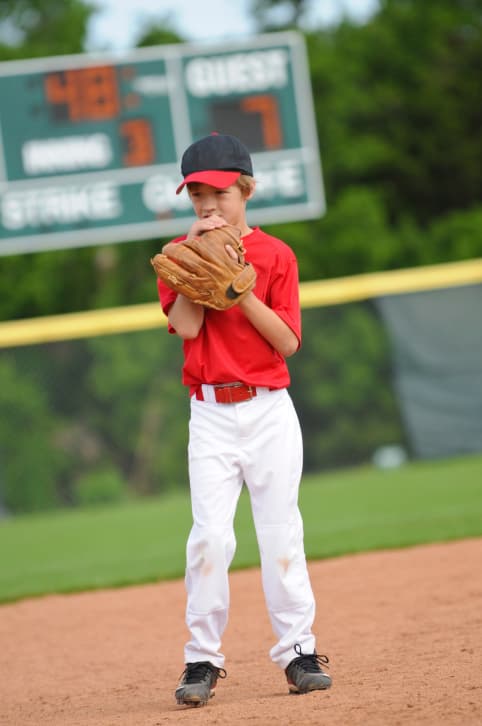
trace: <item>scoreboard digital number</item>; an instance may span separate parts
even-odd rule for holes
[[[45,100],[48,106],[52,123],[75,123],[113,120],[119,117],[121,112],[121,105],[116,70],[113,66],[98,66],[98,67],[46,73],[43,80]],[[122,160],[123,166],[137,166],[154,163],[155,157],[151,125],[145,118],[131,118],[120,122],[119,131],[124,150]],[[136,107],[138,98],[134,97],[129,103]]]
[[[0,255],[40,250],[165,237],[185,232],[193,216],[187,194],[175,195],[180,179],[180,159],[185,148],[195,140],[215,131],[240,137],[252,154],[257,190],[248,210],[252,225],[315,218],[324,213],[325,203],[310,84],[303,37],[293,32],[259,36],[253,41],[225,46],[172,45],[137,50],[124,57],[64,56],[0,64]]]

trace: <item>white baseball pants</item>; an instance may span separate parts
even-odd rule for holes
[[[186,621],[191,637],[184,650],[185,662],[208,661],[223,668],[225,657],[220,651],[222,636],[228,620],[229,596],[228,570],[234,556],[236,544],[233,523],[236,508],[244,480],[249,492],[260,555],[263,587],[268,611],[277,642],[270,651],[271,660],[284,669],[295,656],[294,645],[299,642],[304,653],[313,653],[316,639],[312,633],[315,605],[305,559],[302,520],[298,506],[298,492],[302,469],[302,438],[298,418],[288,391],[262,389],[256,397],[245,402],[228,404],[191,399],[188,452],[193,524],[187,543],[186,585],[187,595]]]

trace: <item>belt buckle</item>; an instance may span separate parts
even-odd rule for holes
[[[256,392],[256,388],[250,385],[247,385],[246,388],[247,388],[247,392],[249,395],[249,399],[250,399],[254,398],[257,394]]]

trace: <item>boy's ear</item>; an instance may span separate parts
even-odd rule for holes
[[[245,199],[246,201],[250,199],[254,194],[256,186],[256,181],[253,179],[251,184],[249,188],[245,189]]]

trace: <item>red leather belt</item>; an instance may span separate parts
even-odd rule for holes
[[[213,385],[215,399],[217,403],[236,403],[246,401],[256,397],[257,394],[256,387],[247,385],[240,382],[236,382],[232,383]],[[205,400],[201,389],[199,389],[196,394],[197,400]]]

